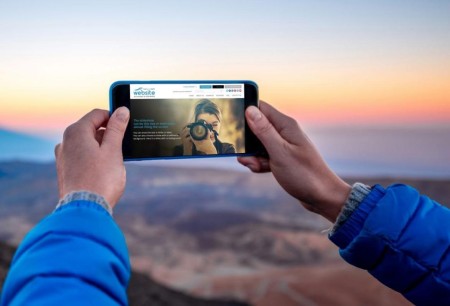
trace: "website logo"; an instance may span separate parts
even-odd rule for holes
[[[155,90],[154,88],[150,88],[140,87],[134,90],[133,91],[133,96],[136,97],[147,98],[151,98],[155,97]]]

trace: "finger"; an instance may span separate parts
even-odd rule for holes
[[[61,153],[62,147],[61,143],[60,143],[56,145],[54,150],[55,154],[55,160],[57,176],[57,180],[59,196],[60,200],[63,196],[63,192],[61,189],[63,185],[62,178],[63,177],[61,171],[62,171],[62,167],[61,163],[62,163],[60,156],[61,158]]]
[[[95,138],[99,144],[101,144],[104,136],[105,130],[104,128],[100,128],[100,129],[96,131]]]
[[[78,142],[74,140],[90,141],[95,138],[96,132],[99,128],[105,125],[109,118],[108,111],[99,109],[95,109],[88,113],[76,122],[65,129],[63,136],[63,143],[65,143],[69,140],[70,145]]]
[[[130,114],[128,108],[124,107],[120,107],[112,114],[107,124],[102,141],[101,146],[103,147],[107,147],[111,149],[121,153],[122,143],[125,131],[129,120]]]
[[[55,146],[54,151],[56,161],[57,160],[60,154],[61,148],[61,143],[59,143]]]
[[[286,143],[272,124],[267,118],[257,107],[253,106],[249,106],[246,110],[245,114],[247,119],[248,125],[252,131],[262,143],[266,149],[270,156],[282,156],[282,150]]]
[[[107,110],[99,109],[94,109],[81,118],[78,122],[81,125],[89,128],[95,133],[100,127],[104,127],[108,121],[109,117],[109,113]]]
[[[189,131],[190,130],[185,127],[182,131],[181,133],[182,137],[186,137],[190,136]]]
[[[239,157],[237,158],[238,162],[250,169],[252,172],[259,173],[269,172],[271,171],[269,161],[268,159],[259,157],[251,156],[247,156],[249,157]]]
[[[303,133],[301,129],[296,120],[282,113],[272,106],[264,101],[260,101],[260,111],[264,114],[281,136],[284,139],[291,143],[298,144],[302,142],[301,136]]]

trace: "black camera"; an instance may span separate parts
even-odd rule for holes
[[[212,131],[217,139],[218,133],[214,130],[212,125],[201,119],[196,122],[188,124],[187,127],[190,128],[190,134],[193,139],[198,141],[206,139],[209,135],[209,131]]]

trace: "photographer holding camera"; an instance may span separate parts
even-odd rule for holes
[[[197,155],[220,154],[229,154],[236,153],[236,150],[233,144],[222,142],[218,139],[221,126],[222,115],[218,106],[213,102],[207,99],[203,99],[197,103],[194,114],[195,122],[189,124],[184,127],[180,135],[183,144],[174,148],[174,156],[187,155]]]

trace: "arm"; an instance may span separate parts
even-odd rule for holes
[[[130,266],[124,236],[107,211],[96,203],[87,201],[73,201],[58,209],[38,224],[23,240],[14,257],[8,276],[4,285],[1,305],[65,305],[73,303],[80,305],[127,305],[126,289],[130,274]]]
[[[126,289],[130,273],[129,259],[123,235],[108,211],[116,205],[123,192],[126,178],[121,149],[122,140],[129,116],[128,110],[120,107],[110,118],[108,111],[94,110],[66,129],[62,143],[55,148],[59,193],[62,200],[55,211],[36,226],[24,239],[15,255],[2,292],[1,305],[73,305],[127,305]]]
[[[295,120],[281,113],[266,103],[261,102],[260,110],[255,107],[249,107],[245,113],[250,127],[261,141],[269,154],[269,159],[257,157],[238,158],[239,162],[254,172],[266,172],[271,171],[281,186],[307,209],[321,215],[336,224],[329,238],[340,247],[342,257],[350,263],[367,270],[384,284],[400,292],[411,301],[420,305],[428,304],[439,305],[450,305],[450,260],[448,253],[450,242],[450,211],[429,199],[420,195],[410,187],[399,185],[392,186],[386,190],[378,186],[364,194],[356,204],[352,201],[352,188],[341,179],[327,166],[314,146],[298,125]]]
[[[391,288],[399,292],[416,305],[428,305],[432,301],[432,305],[450,305],[450,256],[449,252],[450,244],[450,210],[425,196],[420,195],[415,189],[405,185],[395,184],[386,189],[376,185],[344,223],[340,226],[330,235],[330,239],[339,246],[341,256],[351,264],[366,270],[381,282]]]

